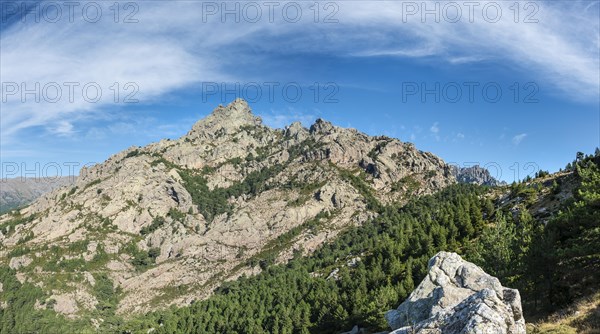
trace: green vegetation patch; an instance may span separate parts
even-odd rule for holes
[[[32,215],[25,217],[24,217],[18,213],[14,215],[13,214],[13,218],[0,224],[0,231],[6,236],[11,236],[15,231],[16,226],[26,224],[31,222],[36,219],[36,215]]]
[[[351,171],[344,169],[338,167],[333,164],[330,165],[339,171],[339,173],[342,178],[350,183],[354,188],[358,190],[365,200],[367,205],[367,209],[375,211],[381,210],[382,206],[377,199],[373,193],[373,190],[368,184],[365,180],[360,171],[359,170],[359,175],[356,175]]]
[[[150,234],[155,231],[159,229],[161,227],[166,223],[165,219],[162,217],[155,217],[152,221],[150,225],[144,227],[140,230],[140,234],[143,236]]]

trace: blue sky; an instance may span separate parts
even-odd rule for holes
[[[23,175],[26,169],[42,174],[68,173],[66,165],[102,162],[111,155],[132,145],[143,145],[165,138],[176,138],[187,132],[193,123],[237,95],[249,99],[251,107],[269,126],[282,127],[298,119],[308,126],[319,116],[340,126],[353,127],[372,135],[386,135],[415,143],[419,149],[435,153],[447,161],[462,165],[477,163],[490,167],[491,173],[508,182],[532,172],[535,168],[556,171],[574,158],[576,151],[591,153],[600,143],[599,1],[554,1],[520,2],[518,14],[513,2],[478,2],[470,22],[464,2],[456,2],[464,14],[458,22],[451,22],[455,12],[442,10],[447,2],[425,2],[430,10],[439,4],[440,22],[431,15],[421,18],[417,2],[367,1],[320,2],[318,15],[311,2],[281,2],[269,18],[265,2],[255,2],[264,15],[255,21],[251,9],[239,4],[240,22],[232,14],[221,18],[222,2],[163,1],[119,3],[119,11],[108,2],[80,3],[71,18],[63,2],[41,2],[23,17],[24,8],[2,5],[0,68],[2,87],[0,142],[2,176]],[[95,102],[93,90],[84,96],[80,87],[92,83],[103,92]],[[41,90],[22,97],[22,88],[33,89],[38,82]],[[123,103],[126,95],[133,92],[137,103]],[[66,83],[77,83],[70,100]],[[296,9],[303,11],[297,22],[293,23]],[[502,14],[494,18],[495,5],[500,7]],[[102,16],[96,17],[94,11],[101,4]],[[63,94],[58,96],[53,92],[58,84]],[[273,87],[273,99],[269,99],[268,85]],[[434,91],[438,92],[421,95],[423,88]],[[256,87],[261,87],[262,95],[256,98]],[[294,100],[298,87],[303,95]],[[494,100],[498,88],[503,94]],[[226,5],[235,10],[235,1]],[[87,17],[79,9],[88,8]],[[469,101],[469,85],[474,95]],[[219,87],[213,94],[207,89]],[[118,103],[113,92],[119,91]]]

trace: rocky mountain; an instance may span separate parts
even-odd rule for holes
[[[371,137],[318,120],[310,129],[295,124],[281,131],[265,127],[242,100],[220,107],[181,138],[129,149],[92,168],[84,169],[76,183],[50,192],[28,207],[0,217],[0,333],[325,333],[388,333],[390,324],[395,332],[522,332],[524,318],[543,320],[526,326],[532,333],[597,333],[598,268],[600,156],[579,154],[566,170],[557,174],[538,173],[535,178],[497,188],[457,184],[450,167],[432,155],[415,150],[411,145],[384,137]],[[452,254],[439,251],[456,252],[493,276]],[[518,288],[520,292],[502,287],[499,282]],[[401,304],[386,317],[384,312]],[[579,300],[576,308],[564,308]],[[523,296],[522,313],[518,296]]]
[[[74,183],[76,177],[72,176],[66,176],[64,177],[19,178],[3,178],[0,181],[0,212],[5,212],[9,210],[29,204],[42,195],[60,187]]]
[[[187,134],[176,140],[165,140],[142,147],[133,147],[112,156],[103,163],[82,170],[75,183],[45,194],[27,208],[0,218],[0,261],[17,271],[17,277],[40,287],[52,296],[54,310],[71,317],[99,305],[93,294],[97,273],[102,273],[123,293],[118,305],[118,313],[137,313],[173,305],[182,305],[207,296],[222,282],[247,274],[259,272],[265,263],[281,262],[297,254],[308,254],[349,226],[359,225],[376,215],[376,209],[385,203],[404,202],[412,196],[433,193],[455,182],[452,168],[433,154],[417,150],[413,144],[382,136],[371,137],[352,129],[339,128],[319,118],[309,129],[296,122],[282,130],[266,127],[244,101],[239,99],[226,106],[219,106],[207,117],[197,122]]]
[[[459,333],[492,333],[525,334],[525,322],[522,311],[520,295],[518,290],[503,287],[498,279],[487,274],[480,268],[473,264],[463,260],[457,253],[440,252],[429,261],[429,268],[427,276],[402,304],[397,309],[387,312],[386,319],[393,330],[390,334],[426,333],[437,332],[450,334]]]
[[[457,182],[464,183],[483,185],[490,186],[500,186],[506,183],[499,181],[493,177],[487,169],[477,165],[470,167],[464,167],[452,166],[452,174],[456,178]]]

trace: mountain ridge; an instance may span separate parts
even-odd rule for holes
[[[392,202],[404,202],[414,196],[433,193],[455,182],[452,167],[433,154],[417,150],[413,144],[382,136],[371,137],[354,129],[340,128],[320,118],[308,129],[295,122],[283,129],[272,129],[264,125],[244,100],[237,99],[226,106],[219,106],[208,116],[196,122],[188,133],[176,140],[165,139],[142,147],[131,147],[108,158],[105,162],[82,169],[74,185],[61,188],[45,195],[15,215],[6,215],[0,218],[0,224],[15,225],[0,236],[3,255],[27,247],[30,253],[8,259],[9,264],[33,281],[44,282],[44,274],[65,267],[74,272],[89,266],[101,268],[124,293],[118,311],[122,313],[143,312],[172,304],[182,305],[207,296],[224,280],[259,272],[263,263],[279,263],[297,254],[308,254],[349,226],[359,225],[373,217],[377,207]],[[69,277],[72,288],[57,290],[55,300],[76,299],[79,305],[95,305],[89,282]],[[78,307],[64,307],[59,303],[57,309],[73,317],[82,310]],[[70,251],[77,244],[82,244],[80,253]],[[46,250],[50,246],[58,248],[54,253]],[[82,293],[73,296],[73,288]],[[171,293],[176,286],[178,293]]]

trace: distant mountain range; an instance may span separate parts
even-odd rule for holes
[[[452,173],[456,177],[457,182],[462,183],[474,184],[490,186],[496,186],[503,185],[506,183],[498,180],[491,176],[490,171],[477,165],[476,166],[466,167],[461,167],[453,166]]]
[[[60,187],[72,184],[75,182],[75,176],[65,176],[63,177],[31,178],[4,178],[0,180],[0,212],[4,212],[29,204],[42,195],[55,189]]]

